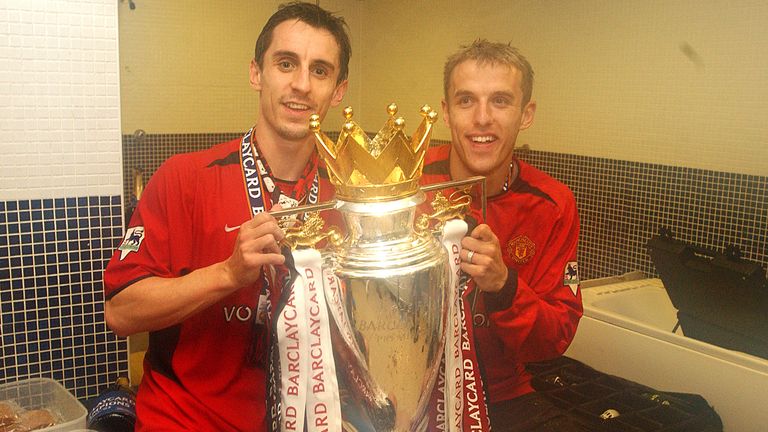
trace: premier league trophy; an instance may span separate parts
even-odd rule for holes
[[[397,106],[388,106],[389,120],[372,140],[353,119],[351,107],[344,110],[346,121],[336,143],[321,132],[318,117],[313,116],[309,125],[336,191],[336,201],[323,206],[335,208],[343,216],[344,229],[325,227],[318,213],[310,213],[300,224],[287,227],[284,243],[292,248],[292,282],[274,311],[273,331],[276,341],[272,359],[279,370],[272,382],[279,408],[273,408],[272,430],[426,431],[434,390],[446,348],[446,335],[451,307],[459,294],[458,245],[466,230],[466,223],[460,220],[469,208],[469,195],[460,194],[447,198],[438,193],[430,213],[415,217],[426,196],[418,186],[425,154],[437,114],[427,106],[420,109],[423,120],[412,137],[405,136],[403,117],[396,117]],[[445,231],[455,221],[459,226]],[[456,338],[459,330],[448,332]]]

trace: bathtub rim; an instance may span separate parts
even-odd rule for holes
[[[582,298],[585,316],[676,345],[750,369],[768,375],[768,360],[745,353],[720,347],[712,344],[658,328],[629,317],[621,315],[612,311],[595,305],[594,303],[609,296],[619,296],[625,293],[640,290],[665,290],[663,283],[659,278],[637,278],[638,273],[634,272],[620,277],[608,278],[584,282],[582,286]],[[636,284],[642,284],[639,288]]]

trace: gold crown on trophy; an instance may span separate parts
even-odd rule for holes
[[[319,115],[310,116],[310,129],[315,136],[319,152],[326,164],[331,182],[335,185],[337,196],[343,200],[355,202],[384,201],[402,198],[413,194],[418,191],[426,150],[429,145],[433,125],[437,119],[437,113],[425,104],[420,111],[423,119],[413,136],[409,138],[403,131],[406,121],[401,117],[394,117],[397,113],[397,105],[393,103],[386,108],[390,118],[372,140],[369,138],[362,128],[352,119],[353,111],[351,107],[347,107],[342,111],[346,120],[336,143],[326,136],[320,129]]]

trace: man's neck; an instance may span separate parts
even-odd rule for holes
[[[494,196],[503,193],[505,184],[509,181],[508,188],[515,179],[513,178],[508,178],[510,173],[509,168],[509,164],[506,164],[506,169],[498,169],[489,175],[485,175],[486,179],[485,182],[486,196]],[[463,165],[458,157],[451,155],[449,162],[449,171],[452,180],[462,180],[473,176],[478,175],[470,171]]]
[[[254,134],[257,143],[262,156],[266,161],[274,178],[282,180],[293,181],[298,180],[301,176],[314,150],[313,138],[309,134],[305,139],[297,140],[286,140],[269,134],[261,133],[257,127]]]

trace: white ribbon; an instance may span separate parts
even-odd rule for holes
[[[326,301],[325,274],[322,267],[322,258],[320,252],[314,249],[293,250],[294,265],[298,274],[291,288],[292,292],[278,320],[278,335],[281,369],[281,409],[282,413],[281,430],[285,432],[295,431],[303,432],[305,424],[308,431],[323,431],[340,432],[342,428],[341,407],[330,333],[328,308]]]
[[[281,395],[281,419],[280,430],[284,432],[296,431],[302,432],[304,428],[308,367],[307,346],[307,323],[305,300],[304,277],[297,277],[290,288],[291,292],[288,299],[277,320],[277,333],[280,362]]]
[[[326,304],[321,254],[316,249],[306,249],[294,252],[294,258],[297,270],[304,280],[304,286],[307,294],[306,311],[308,322],[308,347],[309,363],[306,413],[308,430],[335,431],[341,431],[342,420],[340,399],[329,324],[329,316]]]
[[[449,290],[448,299],[449,305],[445,352],[445,381],[446,419],[448,423],[448,430],[452,432],[462,432],[463,416],[463,359],[461,345],[461,338],[463,329],[462,325],[460,281],[460,265],[461,239],[466,235],[468,228],[466,222],[458,219],[446,221],[442,234],[441,241],[447,251],[451,277],[449,283]]]

